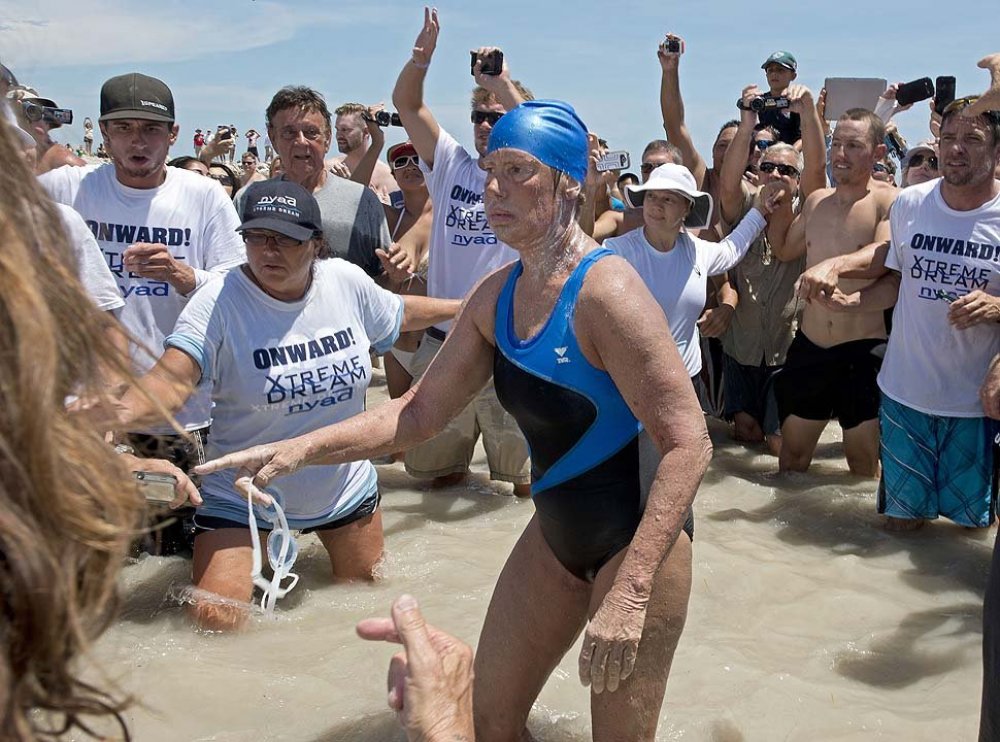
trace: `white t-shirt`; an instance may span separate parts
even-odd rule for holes
[[[55,203],[63,223],[67,236],[69,245],[75,255],[78,269],[78,275],[81,283],[98,308],[105,311],[117,310],[125,304],[115,280],[93,235],[80,215],[72,207],[59,203]]]
[[[954,417],[983,417],[979,390],[990,362],[1000,350],[1000,325],[983,323],[961,331],[948,322],[949,301],[977,289],[994,296],[1000,295],[1000,196],[973,211],[954,211],[941,198],[940,179],[901,190],[890,211],[891,245],[886,258],[886,266],[901,273],[901,282],[885,359],[878,378],[880,389],[894,400],[926,414]]]
[[[500,267],[518,259],[517,252],[498,240],[488,225],[482,199],[486,175],[475,159],[449,134],[441,128],[435,148],[433,170],[429,170],[424,162],[420,163],[434,208],[429,247],[429,261],[427,295],[438,298],[463,299],[480,279]],[[439,329],[447,330],[451,321],[438,324]]]
[[[755,208],[750,210],[728,237],[719,243],[708,242],[682,231],[670,251],[662,252],[653,247],[646,238],[644,228],[636,229],[621,236],[605,240],[604,246],[614,251],[628,261],[642,278],[664,313],[689,375],[693,377],[701,371],[702,364],[697,323],[706,303],[708,277],[723,273],[738,264],[746,254],[750,246],[767,224],[760,212]]]
[[[317,261],[313,282],[303,299],[287,303],[268,296],[239,269],[199,291],[179,317],[175,332],[166,339],[166,346],[178,348],[192,357],[202,370],[202,380],[210,382],[215,409],[206,455],[213,458],[258,444],[294,437],[343,420],[362,412],[371,375],[370,346],[380,353],[388,351],[398,336],[404,310],[401,298],[377,286],[360,268],[339,258]],[[375,488],[376,474],[369,460],[339,465],[310,466],[276,481],[267,490],[277,495],[293,528],[305,528],[352,511]],[[233,492],[233,472],[227,471],[204,476],[202,490],[206,499],[219,498],[246,510],[245,500]]]
[[[245,261],[243,242],[235,230],[240,225],[235,209],[223,190],[212,180],[189,171],[168,166],[164,184],[152,189],[137,189],[124,186],[117,180],[113,163],[98,166],[62,167],[44,174],[38,178],[55,201],[71,206],[82,216],[101,248],[125,302],[119,318],[123,324],[145,347],[132,346],[132,356],[137,373],[145,373],[155,364],[165,337],[170,334],[179,315],[191,296],[182,296],[168,283],[144,278],[123,270],[122,255],[125,249],[137,242],[165,243],[175,257],[194,268],[197,288]],[[211,413],[208,389],[196,393],[177,415],[177,420],[187,429],[203,428],[210,423]],[[175,432],[170,426],[161,426],[145,432],[168,434]]]

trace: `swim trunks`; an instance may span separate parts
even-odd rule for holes
[[[837,418],[844,431],[878,417],[880,394],[876,379],[881,365],[881,356],[871,352],[887,342],[882,339],[863,339],[844,343],[825,348],[815,345],[800,329],[788,350],[785,366],[775,376],[775,391],[781,423],[790,415],[808,420],[823,421]]]
[[[585,256],[564,285],[551,314],[539,333],[526,341],[516,337],[513,321],[514,289],[523,267],[516,263],[498,299],[495,330],[494,383],[500,403],[516,419],[527,440],[531,454],[532,494],[543,536],[557,558],[573,575],[591,582],[601,567],[631,542],[640,521],[660,457],[607,372],[593,367],[581,352],[574,331],[575,304],[585,276],[594,263],[613,251],[599,248]],[[693,539],[693,520],[690,512],[684,530]]]
[[[966,527],[987,527],[994,521],[996,507],[999,464],[994,437],[998,430],[996,422],[986,417],[970,418],[949,417],[926,414],[883,395],[880,422],[882,474],[878,494],[878,512],[898,519],[936,519],[940,514]]]

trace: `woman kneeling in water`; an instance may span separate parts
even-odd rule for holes
[[[585,235],[575,221],[588,166],[587,129],[571,107],[559,101],[531,101],[511,110],[494,126],[483,165],[487,173],[484,201],[489,222],[499,238],[519,252],[521,260],[486,277],[472,293],[434,363],[437,368],[399,399],[345,421],[294,438],[233,453],[198,468],[202,474],[234,466],[258,488],[308,465],[352,461],[407,448],[434,435],[471,400],[493,374],[500,402],[516,417],[532,449],[532,492],[537,509],[502,570],[486,616],[476,656],[474,696],[477,739],[516,739],[523,733],[531,706],[552,671],[586,626],[579,666],[582,683],[590,685],[594,739],[653,740],[672,658],[685,621],[691,576],[690,508],[712,451],[698,402],[662,312],[632,267]]]

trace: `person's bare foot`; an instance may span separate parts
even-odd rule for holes
[[[883,526],[886,531],[895,532],[915,531],[923,527],[926,522],[924,519],[907,519],[895,518],[890,516],[886,516]]]
[[[528,484],[513,484],[513,493],[516,497],[521,498],[531,498],[531,487],[530,483]]]
[[[978,62],[978,67],[989,70],[991,77],[991,83],[989,88],[976,102],[961,111],[963,116],[976,116],[989,111],[1000,111],[1000,52],[985,57]]]
[[[469,472],[457,472],[450,474],[433,478],[431,482],[431,487],[436,489],[454,486],[461,484],[466,478]]]

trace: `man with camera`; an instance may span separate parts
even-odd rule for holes
[[[358,103],[346,103],[335,109],[335,132],[338,150],[343,155],[334,159],[345,166],[352,175],[371,146],[371,139],[365,119],[368,113],[368,107]],[[369,185],[383,203],[389,203],[389,194],[399,189],[388,165],[380,161],[376,161]],[[381,126],[390,125],[392,118],[390,114],[388,121],[376,121]]]
[[[376,250],[390,252],[391,242],[381,202],[370,190],[349,180],[331,175],[324,161],[333,140],[332,117],[324,98],[319,92],[305,86],[286,86],[274,95],[266,111],[267,133],[274,145],[283,167],[282,178],[297,183],[313,193],[320,207],[325,247],[322,257],[338,257],[358,265],[373,278],[383,274],[383,267]],[[240,191],[234,199],[239,210],[245,191]]]
[[[429,250],[428,297],[462,299],[486,274],[518,258],[517,253],[498,240],[487,222],[482,200],[486,178],[480,158],[485,154],[491,129],[504,114],[532,95],[511,77],[499,49],[483,47],[472,54],[472,70],[477,86],[473,93],[471,114],[476,154],[468,153],[449,133],[442,129],[423,99],[424,82],[436,46],[439,29],[437,11],[425,8],[423,27],[416,40],[411,56],[400,73],[393,92],[393,102],[419,158],[434,207]],[[492,479],[513,483],[516,496],[530,496],[530,473],[527,445],[514,419],[500,406],[491,380],[475,399],[440,435],[406,452],[406,469],[412,476],[433,479],[437,485],[453,484],[465,478],[477,438],[482,434]],[[422,375],[443,343],[450,322],[428,329],[413,359],[414,379]]]
[[[712,313],[725,312],[729,315],[722,337],[724,355],[725,417],[733,419],[735,439],[747,442],[765,442],[771,453],[778,456],[781,445],[779,418],[773,385],[776,374],[783,365],[797,325],[795,284],[804,266],[803,255],[786,262],[774,258],[770,240],[773,227],[769,227],[753,244],[743,261],[729,273],[729,279],[736,289],[738,300],[735,306],[722,302]],[[813,192],[825,186],[825,145],[821,124],[809,90],[801,86],[791,86],[787,92],[792,110],[803,116],[804,124],[804,153],[783,142],[775,143],[763,150],[757,169],[761,187],[773,182],[783,182],[793,197],[779,207],[785,211],[785,220],[776,229],[785,229],[789,213],[798,213],[801,203]],[[747,103],[760,95],[757,86],[751,85],[743,90],[740,125],[724,159],[719,181],[720,207],[723,228],[737,224],[750,209],[757,189],[744,178],[745,154],[760,129],[756,115]]]
[[[153,367],[165,337],[171,333],[182,309],[196,290],[245,261],[243,244],[235,230],[240,223],[228,197],[213,181],[187,170],[166,166],[167,155],[178,134],[172,92],[162,81],[136,72],[110,78],[101,88],[99,128],[112,163],[82,167],[62,167],[42,175],[39,180],[56,202],[72,206],[84,219],[102,249],[125,302],[119,319],[137,343],[131,347],[133,363],[140,375]],[[159,426],[128,433],[127,442],[145,456],[170,459],[185,470],[203,460],[203,440],[211,420],[211,402],[207,386],[198,389],[175,418],[190,436],[178,436],[172,426]]]
[[[838,312],[818,301],[806,301],[801,322],[775,386],[782,427],[782,444],[778,467],[783,471],[807,471],[819,438],[829,420],[837,418],[843,430],[845,458],[852,473],[873,478],[879,473],[879,434],[878,415],[880,395],[876,381],[887,336],[883,313],[895,301],[889,298],[887,306],[867,306],[853,313]],[[889,238],[889,210],[896,193],[894,188],[871,179],[873,166],[886,154],[884,123],[870,111],[851,108],[837,120],[828,157],[837,187],[817,189],[805,199],[800,215],[784,214],[789,229],[776,228],[770,234],[773,255],[784,262],[805,256],[807,268],[824,260],[854,252],[858,247]],[[852,280],[843,287],[848,294],[868,288],[872,281]],[[780,214],[774,218],[779,224],[783,220]]]

